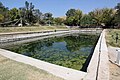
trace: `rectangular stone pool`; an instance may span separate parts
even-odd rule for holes
[[[75,34],[71,34],[57,37],[56,35],[56,37],[41,39],[36,41],[28,42],[26,43],[7,46],[5,49],[21,54],[38,59],[51,63],[62,66],[78,70],[81,70],[83,66],[83,65],[88,57],[91,52],[92,54],[92,51],[94,47],[96,44],[97,40],[99,36],[100,35],[90,34],[85,34],[73,33]]]

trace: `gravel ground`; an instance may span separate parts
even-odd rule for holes
[[[115,64],[117,57],[117,53],[116,49],[119,49],[115,47],[110,47],[109,45],[108,49],[109,53],[109,59],[110,63],[109,61],[109,66],[110,70],[109,68],[110,72],[110,80],[120,80],[120,66],[119,66]]]
[[[115,64],[110,61],[109,65],[110,71],[110,80],[120,80],[120,66],[119,66]]]
[[[0,55],[0,80],[64,80],[60,78],[46,72],[42,70],[36,68],[29,65],[24,64],[19,62],[14,61]]]

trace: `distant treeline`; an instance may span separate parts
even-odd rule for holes
[[[87,14],[84,14],[81,10],[77,9],[78,10],[74,9],[70,9],[66,12],[66,16],[58,17],[57,18],[53,17],[53,14],[49,12],[48,13],[44,13],[40,12],[40,10],[35,8],[35,7],[31,2],[30,4],[27,0],[23,6],[26,6],[24,7],[20,7],[19,9],[15,8],[9,9],[9,8],[4,6],[1,1],[0,4],[0,24],[4,25],[4,23],[8,22],[13,21],[13,24],[18,23],[15,21],[20,20],[17,22],[24,24],[25,26],[25,23],[31,25],[61,25],[73,26],[86,27],[95,27],[112,28],[119,28],[120,26],[120,3],[119,3],[114,7],[116,8],[110,8],[96,9],[92,11]]]

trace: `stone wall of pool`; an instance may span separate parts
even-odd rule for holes
[[[83,79],[88,80],[109,80],[109,62],[108,55],[108,51],[105,38],[105,30],[103,30],[97,44],[96,45],[94,52],[92,56],[91,60],[87,69],[87,74],[85,78]]]
[[[11,42],[20,41],[33,38],[42,37],[52,35],[63,34],[71,32],[67,30],[63,30],[61,31],[49,31],[37,32],[33,32],[19,33],[1,33],[0,36],[0,43],[6,43]]]
[[[87,72],[79,71],[72,69],[67,68],[60,66],[52,64],[42,61],[28,57],[23,55],[17,54],[13,52],[2,49],[0,49],[0,54],[4,56],[19,62],[23,62],[23,63],[31,65],[44,70],[49,72],[55,75],[63,78],[67,80],[82,80],[80,79],[87,80],[109,80],[109,73],[108,60],[108,56],[107,52],[108,53],[106,44],[105,39],[105,30],[103,30],[96,46],[92,57],[87,69]],[[64,33],[69,33],[69,31],[68,31]],[[60,35],[62,33],[61,31]]]
[[[21,33],[23,32],[19,33],[0,33],[0,43],[5,43],[17,41],[25,40],[33,38],[42,37],[54,35],[61,34],[73,33],[78,32],[84,33],[87,32],[89,33],[94,32],[99,33],[103,30],[101,29],[95,29],[93,30],[66,30],[52,31],[47,31],[35,32],[31,32]]]

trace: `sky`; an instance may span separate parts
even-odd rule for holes
[[[105,7],[109,8],[113,8],[118,4],[116,3],[120,3],[120,0],[0,0],[0,2],[2,2],[4,6],[9,7],[9,9],[16,7],[17,8],[26,6],[25,5],[25,1],[32,2],[35,6],[35,8],[39,9],[42,13],[51,12],[55,18],[56,17],[65,16],[65,14],[68,10],[72,8],[73,9],[79,9],[83,11],[83,13],[87,13],[94,10],[94,9],[98,8],[102,9],[100,8],[107,8]]]

